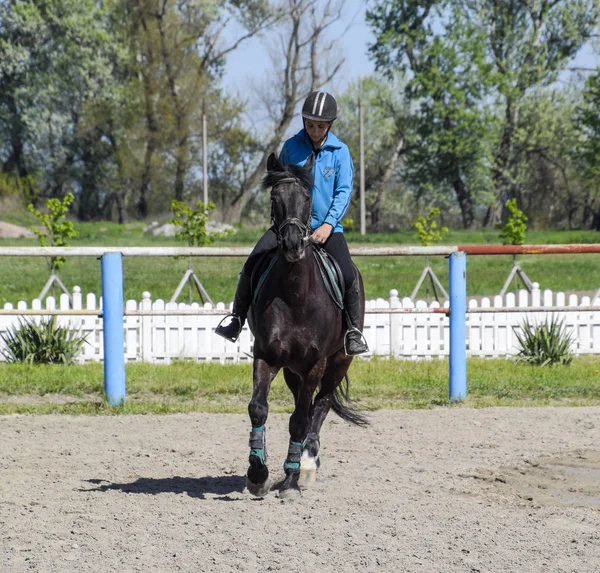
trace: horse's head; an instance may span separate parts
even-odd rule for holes
[[[311,172],[313,161],[312,155],[303,168],[293,165],[283,166],[274,153],[269,156],[267,163],[267,174],[263,181],[263,186],[271,189],[271,216],[279,246],[286,260],[290,262],[296,262],[305,257],[305,249],[311,234],[311,189],[313,185],[313,180]]]

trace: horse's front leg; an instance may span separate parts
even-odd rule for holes
[[[304,378],[297,376],[301,381],[296,385],[295,400],[295,409],[290,418],[289,427],[290,439],[287,458],[284,464],[285,478],[280,490],[280,496],[286,498],[297,497],[300,493],[299,481],[300,473],[300,468],[303,446],[311,420],[311,412],[313,396],[325,370],[326,358],[316,363]]]
[[[268,413],[268,396],[272,382],[279,369],[270,365],[262,359],[255,359],[253,365],[253,394],[248,409],[252,427],[250,434],[249,447],[250,445],[249,465],[246,482],[248,491],[253,495],[261,497],[266,495],[270,490],[269,472],[267,465],[266,424]]]

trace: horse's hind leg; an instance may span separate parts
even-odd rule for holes
[[[248,409],[252,427],[250,435],[250,446],[249,465],[246,482],[248,491],[253,495],[261,497],[267,494],[270,490],[269,473],[267,463],[266,430],[265,425],[268,414],[268,396],[271,384],[279,369],[271,366],[263,360],[255,358],[253,366],[253,394]]]
[[[309,428],[303,446],[300,468],[299,486],[303,488],[309,487],[316,479],[316,472],[320,464],[319,452],[320,448],[320,432],[322,425],[335,401],[335,391],[346,375],[353,358],[341,353],[329,358],[321,383],[321,388],[315,398]]]

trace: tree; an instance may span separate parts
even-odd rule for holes
[[[410,0],[399,2],[379,2],[366,15],[377,36],[376,42],[369,48],[377,68],[391,75],[396,70],[405,70],[409,77],[404,94],[415,110],[414,119],[419,140],[411,153],[407,155],[408,173],[414,184],[423,188],[450,185],[456,195],[465,228],[473,227],[475,217],[475,196],[486,192],[486,160],[489,155],[489,113],[482,103],[490,86],[489,78],[483,74],[481,39],[477,30],[458,12],[451,12],[446,18],[443,13],[449,6],[448,2]],[[436,23],[442,26],[442,32],[436,31]]]
[[[365,173],[366,210],[370,215],[370,227],[373,232],[382,231],[387,225],[388,218],[392,218],[396,225],[400,222],[396,205],[401,204],[406,190],[399,180],[402,160],[415,136],[414,127],[411,122],[412,118],[402,94],[404,83],[403,77],[399,74],[389,81],[385,77],[375,76],[360,78],[351,83],[339,99],[339,103],[344,112],[336,122],[336,131],[348,145],[355,160],[359,157],[359,126],[358,109],[362,101],[364,113]],[[357,171],[362,167],[357,165]]]
[[[506,200],[523,192],[521,174],[526,157],[516,138],[522,107],[532,92],[549,86],[591,35],[598,22],[600,0],[502,0],[379,0],[366,15],[376,34],[376,40],[370,50],[378,69],[391,73],[397,70],[406,70],[410,78],[406,93],[417,114],[422,141],[412,158],[406,158],[418,179],[432,186],[451,184],[460,205],[464,226],[472,226],[474,219],[474,205],[481,200],[490,204],[485,223],[492,225],[500,221]]]
[[[515,195],[514,166],[519,162],[514,149],[515,135],[523,102],[531,89],[550,85],[590,37],[598,24],[600,13],[600,2],[596,0],[506,0],[500,2],[493,0],[456,0],[457,8],[464,11],[465,17],[483,30],[487,40],[485,45],[486,57],[485,63],[494,65],[496,101],[502,113],[502,125],[499,139],[495,147],[492,178],[496,202],[490,207],[486,220],[490,226],[500,222],[505,202]]]
[[[209,148],[208,173],[210,184],[210,195],[221,215],[227,213],[234,198],[238,195],[240,188],[256,169],[256,161],[264,146],[243,122],[244,104],[230,97],[223,95],[216,106],[210,108],[208,119]]]
[[[218,117],[223,110],[238,114],[238,108],[230,102],[223,106],[219,85],[226,56],[272,20],[266,0],[232,0],[222,3],[209,0],[108,0],[100,4],[91,0],[9,0],[0,4],[0,141],[1,168],[28,184],[27,194],[35,204],[39,197],[61,197],[70,190],[75,194],[78,214],[81,219],[97,218],[112,213],[116,204],[118,220],[123,222],[128,209],[140,216],[167,209],[171,198],[186,198],[194,192],[201,172],[194,156],[200,136],[203,104]],[[224,28],[236,22],[240,31],[226,43],[222,38]]]
[[[514,137],[514,156],[520,158],[513,168],[514,196],[527,214],[532,227],[542,228],[550,226],[573,229],[581,225],[585,201],[584,180],[573,158],[573,150],[577,148],[578,138],[573,118],[575,107],[581,97],[578,89],[550,88],[533,90],[523,99]]]
[[[13,173],[28,184],[27,196],[36,204],[39,197],[64,196],[71,184],[76,153],[76,130],[86,99],[101,90],[106,81],[110,81],[109,42],[104,29],[106,9],[92,0],[8,0],[0,4],[0,141],[6,142],[0,147],[3,171]]]
[[[575,123],[579,136],[579,142],[574,151],[575,159],[581,166],[585,182],[585,195],[584,222],[596,230],[600,232],[600,67],[594,74],[590,76],[586,83],[583,95],[583,101],[575,114]]]
[[[195,168],[192,151],[198,147],[196,143],[201,136],[203,109],[220,119],[225,108],[232,109],[231,105],[220,107],[219,102],[223,99],[218,84],[227,55],[271,23],[273,17],[265,0],[230,1],[221,4],[210,0],[185,0],[179,3],[172,0],[127,0],[129,35],[132,40],[132,50],[138,63],[137,70],[141,79],[140,115],[143,119],[142,128],[138,133],[144,150],[139,159],[138,195],[136,204],[139,217],[146,217],[151,199],[155,210],[166,207],[171,197],[181,202],[189,193],[199,170]],[[222,38],[224,28],[236,23],[242,31],[226,43]],[[164,187],[172,188],[172,193],[165,196]]]
[[[79,150],[78,157],[81,168],[77,174],[81,186],[78,213],[80,219],[113,218],[113,211],[119,224],[125,222],[135,178],[135,170],[132,159],[135,153],[135,144],[129,136],[138,123],[140,83],[137,62],[130,49],[131,40],[128,35],[126,3],[121,0],[108,0],[107,7],[108,12],[105,22],[105,30],[110,39],[109,59],[111,68],[110,81],[103,82],[103,87],[86,100],[83,112],[78,124],[77,134]]]
[[[295,113],[297,105],[311,92],[325,85],[335,77],[345,59],[336,52],[338,38],[330,39],[327,34],[330,27],[342,17],[345,0],[325,0],[318,3],[313,0],[279,0],[274,9],[279,15],[278,39],[280,43],[272,50],[272,78],[257,89],[262,109],[267,111],[266,122],[269,128],[265,135],[255,137],[265,141],[254,163],[254,167],[241,182],[237,193],[232,199],[224,214],[224,220],[231,223],[239,222],[246,207],[253,196],[264,173],[267,157],[281,146]]]

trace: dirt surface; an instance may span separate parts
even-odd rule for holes
[[[35,238],[36,236],[29,228],[11,224],[0,220],[0,238]]]
[[[381,411],[370,414],[369,429],[352,428],[331,414],[322,433],[322,463],[317,483],[296,502],[283,502],[274,491],[264,499],[252,498],[244,491],[249,424],[246,416],[195,414],[159,416],[77,417],[61,416],[0,416],[0,572],[227,572],[231,571],[340,572],[374,571],[415,572],[598,572],[600,564],[600,408],[495,408],[475,410],[461,407],[419,411]],[[272,415],[267,425],[271,469],[274,478],[280,478],[288,440],[286,415]]]

